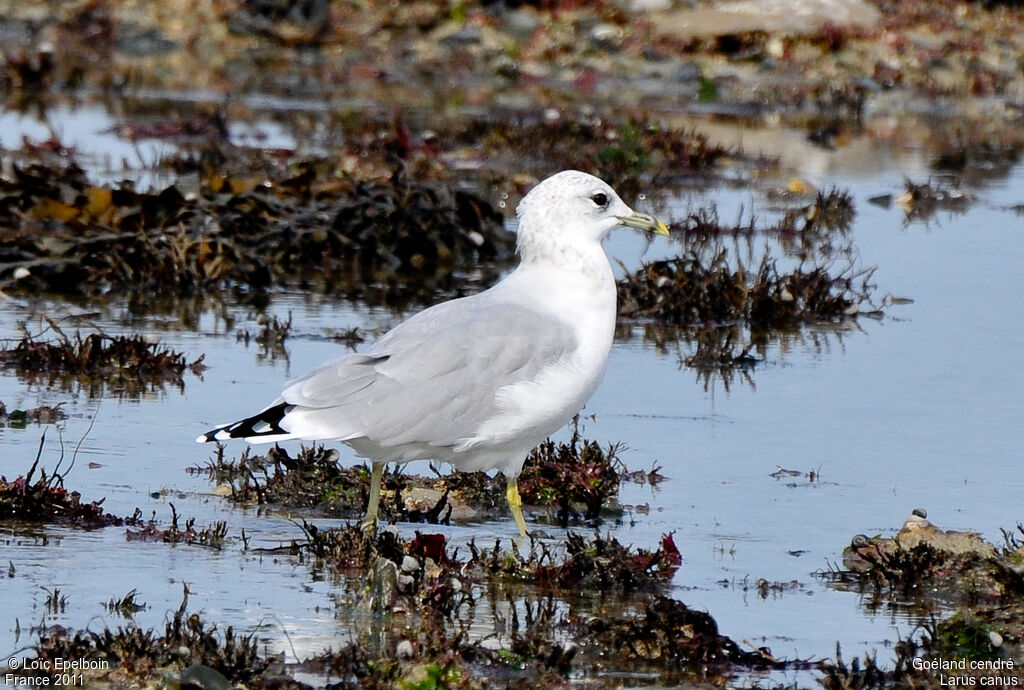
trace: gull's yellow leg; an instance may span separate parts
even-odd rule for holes
[[[372,532],[376,526],[380,496],[382,475],[385,463],[373,462],[371,472],[370,494],[369,496],[366,514],[361,523],[361,529],[365,532]]]
[[[507,487],[506,498],[522,538],[527,536],[526,526],[522,511],[522,501],[518,489],[516,479],[512,478],[507,479]]]

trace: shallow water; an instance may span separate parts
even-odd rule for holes
[[[622,460],[633,470],[661,466],[668,479],[655,489],[625,484],[620,498],[630,509],[623,524],[606,526],[623,542],[652,548],[663,533],[673,531],[684,558],[672,595],[715,616],[721,632],[749,646],[769,646],[777,657],[831,658],[839,641],[846,656],[875,651],[886,662],[894,641],[908,636],[916,623],[906,612],[865,609],[855,594],[830,589],[812,575],[838,561],[853,534],[892,534],[915,507],[924,506],[940,528],[977,529],[992,541],[1024,518],[1020,508],[1024,373],[1017,360],[1024,346],[1024,312],[1018,282],[1024,262],[1024,218],[1009,208],[1024,201],[1024,167],[975,191],[979,198],[963,216],[940,213],[929,222],[905,224],[903,211],[867,203],[872,195],[901,192],[905,173],[921,181],[922,162],[911,153],[874,150],[875,164],[801,170],[816,186],[850,189],[858,211],[851,237],[863,266],[875,266],[876,299],[887,293],[915,302],[889,308],[881,321],[861,317],[854,328],[809,330],[770,349],[751,374],[753,387],[735,379],[727,391],[719,380],[706,388],[675,352],[661,353],[638,337],[616,342],[604,383],[586,409],[585,435],[604,443],[623,442]],[[323,336],[327,329],[384,329],[400,315],[287,292],[274,296],[271,313],[294,316],[287,358],[263,358],[255,344],[246,346],[207,313],[193,332],[168,328],[161,319],[125,321],[116,304],[88,321],[110,332],[156,332],[167,345],[195,357],[204,352],[209,368],[200,379],[186,372],[183,393],[171,386],[134,400],[29,386],[10,374],[0,375],[0,399],[11,409],[63,402],[69,415],[60,435],[48,428],[42,463],[49,468],[82,443],[67,484],[89,500],[105,496],[107,512],[127,516],[137,507],[167,524],[171,504],[202,526],[225,519],[233,542],[221,552],[190,546],[126,542],[122,528],[88,532],[54,527],[0,532],[15,577],[3,579],[0,654],[10,654],[32,640],[26,629],[41,622],[98,629],[123,623],[101,606],[134,588],[148,608],[134,617],[142,627],[161,626],[188,583],[190,609],[223,626],[259,633],[268,650],[295,660],[345,643],[352,632],[342,588],[286,557],[243,553],[238,538],[243,527],[253,549],[283,544],[302,534],[288,516],[232,508],[185,468],[205,463],[211,448],[192,443],[210,425],[236,418],[275,396],[286,379],[346,350]],[[723,219],[751,210],[764,218],[772,204],[755,191],[721,187],[672,199],[664,215],[673,217],[714,200]],[[10,298],[0,302],[1,337],[13,337],[18,320],[36,333],[42,311],[72,329],[79,309],[66,303]],[[43,427],[23,429],[0,428],[0,472],[11,479],[29,468]],[[653,247],[621,231],[608,244],[609,253],[630,265],[679,250],[660,238]],[[454,543],[515,535],[511,519],[486,524],[439,527]],[[68,598],[63,612],[46,613],[43,601],[54,588]],[[759,579],[795,585],[761,599],[754,583]],[[778,467],[819,473],[819,480],[772,477]],[[237,305],[238,327],[257,331],[253,315]]]

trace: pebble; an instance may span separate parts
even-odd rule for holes
[[[395,653],[397,658],[402,659],[411,659],[414,655],[414,648],[412,644],[409,640],[402,640],[397,644]]]

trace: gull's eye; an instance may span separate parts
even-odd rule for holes
[[[605,193],[599,192],[592,195],[591,199],[597,206],[602,207],[606,207],[609,201],[608,197]]]

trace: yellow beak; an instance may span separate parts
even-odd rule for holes
[[[669,228],[665,223],[649,215],[635,212],[628,216],[622,216],[618,217],[619,222],[625,226],[665,236],[669,236]]]

